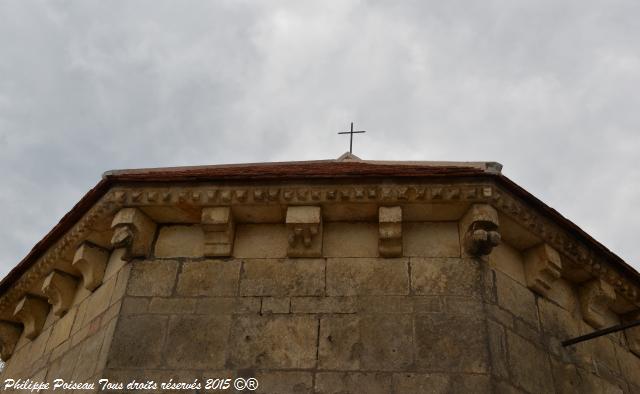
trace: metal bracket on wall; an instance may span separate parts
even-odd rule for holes
[[[633,327],[640,326],[640,320],[635,320],[610,327],[602,329],[597,330],[591,333],[587,334],[563,341],[561,346],[565,347],[573,345],[578,343],[596,338],[605,335],[616,332],[625,330]]]

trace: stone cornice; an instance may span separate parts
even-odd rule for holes
[[[89,235],[97,222],[110,221],[122,207],[152,207],[186,206],[199,207],[244,205],[251,206],[279,204],[283,206],[298,205],[326,206],[347,203],[368,203],[383,206],[399,206],[424,203],[487,203],[512,219],[555,249],[568,259],[595,277],[601,279],[612,286],[617,294],[636,306],[640,305],[639,276],[636,272],[633,276],[624,273],[628,268],[609,258],[575,234],[574,230],[563,227],[547,214],[534,207],[496,181],[501,178],[488,176],[483,179],[460,182],[456,179],[446,180],[423,180],[416,182],[345,184],[333,185],[328,182],[315,185],[278,184],[254,185],[188,185],[175,183],[168,186],[136,184],[113,186],[63,235],[34,261],[27,268],[18,278],[5,285],[4,293],[0,297],[0,314],[15,306],[21,298],[54,269],[55,264],[64,256],[72,254]]]

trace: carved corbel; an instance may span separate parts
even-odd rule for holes
[[[582,314],[585,321],[596,328],[601,328],[606,325],[607,321],[606,317],[608,306],[615,301],[616,295],[614,288],[602,279],[594,279],[580,285],[579,296]]]
[[[636,327],[629,328],[623,331],[627,341],[630,351],[640,357],[640,327]],[[636,321],[640,320],[640,310],[639,310],[626,314],[623,318],[623,322],[627,322]]]
[[[7,361],[11,356],[19,339],[21,333],[21,329],[20,325],[12,322],[4,321],[0,321],[0,356],[3,361]]]
[[[65,273],[54,270],[44,280],[42,288],[43,293],[48,297],[48,301],[52,306],[52,310],[55,316],[61,317],[68,311],[72,304],[77,286],[77,279]]]
[[[25,335],[28,339],[33,339],[37,337],[41,331],[49,311],[49,304],[44,299],[30,295],[25,295],[17,305],[14,312],[14,316],[23,323]]]
[[[322,227],[321,208],[316,206],[293,206],[287,208],[286,221],[286,225],[289,231],[288,242],[288,256],[293,257],[320,257],[322,253]]]
[[[402,208],[398,206],[393,207],[379,207],[379,252],[382,257],[398,257],[402,256]]]
[[[561,277],[561,273],[562,265],[560,256],[557,251],[545,243],[526,250],[524,254],[524,264],[527,286],[533,291],[543,296],[547,295],[553,283]]]
[[[144,257],[149,254],[156,229],[156,223],[140,210],[135,208],[123,208],[114,217],[111,227],[114,232],[110,243],[116,248],[126,247],[123,259],[129,261],[137,257]]]
[[[84,242],[76,251],[72,264],[72,266],[76,268],[81,272],[83,279],[83,284],[86,289],[92,291],[103,283],[102,282],[109,257],[109,251],[94,245],[88,242]]]
[[[459,222],[461,236],[462,234],[464,252],[472,256],[481,256],[490,254],[493,248],[499,244],[501,240],[501,236],[499,232],[498,212],[488,204],[474,204],[471,207]]]
[[[202,210],[201,220],[205,238],[204,251],[204,256],[229,256],[232,254],[235,231],[235,222],[230,207],[207,207]]]

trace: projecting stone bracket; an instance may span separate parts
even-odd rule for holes
[[[77,279],[65,273],[54,270],[44,280],[42,288],[43,293],[48,297],[48,301],[52,306],[52,310],[55,315],[59,317],[64,315],[68,311],[72,304],[75,294],[77,286]]]
[[[7,361],[11,356],[19,339],[21,333],[21,329],[20,325],[12,322],[4,321],[0,321],[0,356],[3,361]]]
[[[548,244],[544,243],[529,249],[524,252],[524,264],[526,281],[527,285],[530,289],[538,294],[546,297],[553,283],[561,277],[562,262],[560,256],[556,250],[551,248]]]
[[[116,248],[124,247],[125,251],[123,259],[129,261],[137,257],[145,257],[149,254],[156,229],[156,223],[140,210],[135,208],[123,208],[115,215],[111,226],[114,232],[111,241],[112,246]]]
[[[235,222],[230,207],[207,207],[202,210],[201,220],[205,238],[204,245],[204,256],[229,256],[232,254],[235,232]]]
[[[472,256],[481,256],[490,254],[493,248],[499,244],[501,240],[501,236],[499,232],[498,212],[488,204],[474,204],[471,207],[459,222],[460,232],[462,236],[464,252]]]
[[[287,253],[289,257],[320,257],[322,254],[322,225],[321,208],[316,206],[291,206],[287,208],[286,220],[286,224],[288,231],[288,249]]]
[[[83,284],[86,289],[92,291],[102,284],[103,279],[109,255],[108,251],[92,244],[88,242],[84,242],[76,251],[72,264],[76,268],[81,272],[83,279]]]
[[[30,295],[26,295],[18,303],[14,312],[14,316],[23,323],[25,336],[29,339],[33,339],[37,337],[41,331],[49,311],[49,304],[44,299]]]
[[[607,308],[615,301],[616,295],[614,288],[602,279],[594,279],[581,285],[579,292],[579,298],[583,317],[586,322],[596,328],[603,328],[607,323]]]
[[[402,257],[402,208],[398,206],[393,207],[379,207],[379,254],[383,257]]]

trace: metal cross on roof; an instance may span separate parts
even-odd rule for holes
[[[353,122],[351,122],[351,126],[350,131],[346,132],[340,132],[337,134],[350,134],[350,148],[349,152],[352,153],[353,138],[353,134],[359,133],[363,133],[367,132],[363,130],[361,131],[354,131],[353,128]]]

